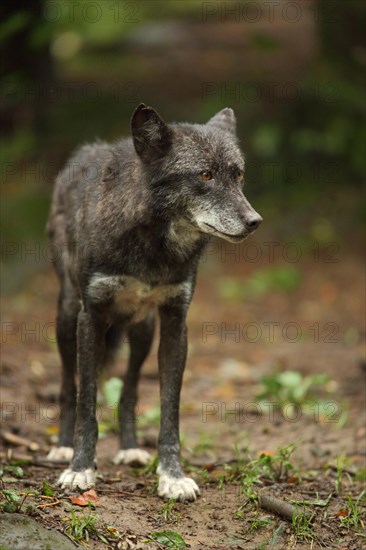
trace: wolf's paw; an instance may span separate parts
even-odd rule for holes
[[[175,478],[167,474],[162,473],[159,478],[158,491],[159,496],[165,499],[175,499],[182,502],[195,500],[200,493],[199,489],[196,483],[193,479],[187,477]]]
[[[146,451],[137,448],[135,449],[125,449],[119,450],[117,454],[113,460],[114,464],[123,464],[135,466],[135,465],[140,466],[146,465],[151,459],[152,461],[152,456]]]
[[[51,449],[47,456],[47,460],[52,461],[65,461],[70,462],[73,456],[74,450],[72,447],[58,447]]]
[[[70,469],[65,469],[57,481],[57,485],[60,485],[62,489],[69,491],[78,490],[84,491],[91,488],[95,486],[95,482],[96,478],[95,471],[91,469],[87,469],[83,471],[77,472]]]

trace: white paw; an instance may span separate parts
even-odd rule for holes
[[[146,451],[139,449],[127,449],[123,450],[119,450],[117,454],[113,460],[114,464],[142,465],[146,465],[150,461],[152,460],[152,456]]]
[[[58,447],[51,449],[47,456],[47,460],[54,461],[65,461],[70,462],[73,456],[74,451],[72,447]]]
[[[79,472],[74,471],[71,469],[67,469],[63,471],[63,472],[57,482],[57,485],[60,485],[62,489],[70,490],[70,491],[78,489],[84,491],[93,487],[94,487],[96,478],[95,471],[91,469],[89,469]]]
[[[193,479],[187,477],[175,478],[167,474],[162,473],[159,478],[158,491],[159,496],[165,499],[176,499],[183,502],[186,501],[194,501],[200,493],[199,489],[196,483]]]

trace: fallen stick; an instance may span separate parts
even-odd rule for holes
[[[0,452],[0,458],[10,462],[15,461],[25,462],[29,465],[34,466],[43,467],[51,469],[64,467],[65,465],[69,464],[69,461],[48,461],[46,458],[42,459],[43,458],[38,459],[31,455],[24,454],[20,453],[14,454],[12,450],[8,450],[7,452]]]
[[[60,502],[62,501],[58,500],[57,501],[49,503],[41,504],[37,505],[36,508],[47,507],[54,506],[62,503]]]
[[[283,500],[268,494],[261,493],[259,496],[259,503],[262,508],[269,512],[275,513],[279,515],[283,518],[289,521],[293,521],[295,517],[304,515],[306,519],[310,520],[314,517],[314,513],[310,511],[296,507]]]
[[[29,450],[34,451],[38,451],[40,448],[39,444],[28,439],[23,437],[21,437],[11,432],[6,431],[2,431],[0,434],[3,440],[13,445],[18,446],[24,446],[28,448]]]
[[[0,459],[3,459],[7,461],[14,461],[29,462],[33,460],[35,458],[31,455],[27,454],[17,453],[15,456],[12,449],[8,449],[6,452],[2,451],[0,451]]]

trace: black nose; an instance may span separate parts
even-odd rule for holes
[[[258,228],[258,227],[261,223],[263,220],[263,218],[257,213],[256,213],[246,220],[246,226],[249,231],[253,231]]]

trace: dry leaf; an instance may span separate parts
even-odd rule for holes
[[[98,497],[96,492],[93,488],[83,493],[78,496],[70,496],[69,498],[73,503],[78,505],[81,506],[88,506],[89,502],[91,502],[96,505],[99,503],[99,497]]]

